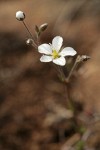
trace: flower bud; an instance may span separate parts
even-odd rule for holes
[[[20,11],[17,11],[16,14],[16,19],[20,21],[23,21],[25,19],[25,15],[24,12]]]
[[[45,31],[47,29],[48,25],[49,24],[45,23],[43,24],[39,27],[40,31]]]
[[[81,56],[83,61],[86,61],[92,57],[85,55],[83,55]]]
[[[41,32],[38,26],[36,24],[35,26],[35,30],[38,37],[40,36]]]
[[[36,24],[35,26],[35,30],[38,34],[40,32],[39,28]]]
[[[91,57],[86,55],[78,55],[76,59],[78,59],[75,61],[80,62],[81,62],[89,60]]]
[[[26,44],[29,45],[33,45],[34,42],[33,39],[27,39]]]

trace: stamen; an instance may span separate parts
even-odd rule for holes
[[[52,55],[54,59],[59,58],[59,53],[55,50],[54,49]]]

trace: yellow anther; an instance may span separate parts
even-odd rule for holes
[[[59,58],[59,55],[57,51],[55,50],[54,49],[52,55],[54,59]]]

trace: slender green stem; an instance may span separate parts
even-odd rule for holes
[[[29,34],[33,40],[34,41],[34,38],[26,24],[25,21],[22,21],[24,26],[25,26],[26,29]],[[37,50],[37,44],[34,42],[33,45]]]
[[[68,108],[72,110],[74,113],[75,108],[74,107],[73,101],[71,100],[70,95],[68,88],[68,84],[65,83],[65,93],[67,93],[66,97],[68,104]]]
[[[61,80],[64,81],[65,81],[65,77],[66,78],[64,73],[61,67],[62,66],[58,66],[58,70],[60,74]]]
[[[30,31],[29,30],[29,29],[26,24],[25,21],[22,21],[26,29],[30,35],[33,40],[34,38]]]
[[[68,83],[66,83],[65,79],[66,81],[66,77],[62,68],[61,67],[61,66],[54,65],[55,68],[61,81],[64,83],[65,89],[65,93],[67,94],[66,97],[68,104],[69,109],[71,109],[74,113],[75,108],[73,107],[75,107],[73,102],[70,97],[70,94],[68,88]]]
[[[61,67],[62,66],[58,66],[54,64],[53,65],[54,67],[60,80],[63,82],[64,82],[66,78],[64,73]]]
[[[77,64],[76,60],[68,76],[67,80],[69,81],[70,78]]]
[[[37,33],[36,37],[37,41],[37,45],[41,44],[40,43],[40,38]]]
[[[70,79],[73,73],[73,72],[77,66],[80,61],[80,56],[78,55],[72,68],[71,69],[69,74],[65,81],[68,82],[69,82]]]

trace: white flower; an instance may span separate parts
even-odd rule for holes
[[[20,11],[17,11],[16,14],[16,19],[20,21],[23,21],[25,19],[25,15],[24,12]]]
[[[43,54],[41,58],[40,59],[41,62],[51,62],[51,61],[56,64],[62,66],[63,66],[67,63],[66,62],[65,56],[74,56],[77,52],[71,47],[66,47],[63,49],[61,49],[63,41],[63,38],[59,36],[57,36],[52,40],[52,44],[43,44],[38,47],[38,51]]]

